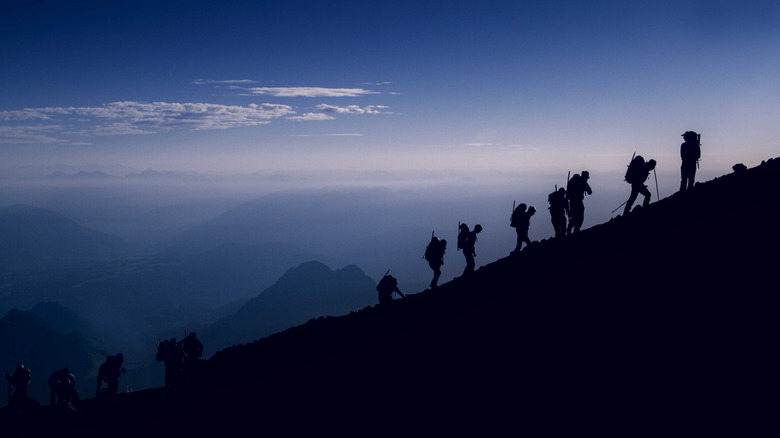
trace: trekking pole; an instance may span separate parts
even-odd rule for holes
[[[613,213],[625,205],[628,201],[629,200],[626,200],[615,209],[611,212]]]
[[[701,134],[697,134],[697,141],[699,144],[699,149],[701,146],[700,142]],[[697,166],[697,170],[699,167],[699,162],[700,158],[697,158],[696,164]]]
[[[657,177],[656,169],[655,168],[653,169],[654,173],[656,187],[657,195],[658,200],[660,200],[660,196],[658,188],[658,184]]]

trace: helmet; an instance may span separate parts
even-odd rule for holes
[[[656,161],[653,159],[649,159],[647,163],[649,169],[651,170],[655,168],[656,166]]]
[[[528,209],[529,212],[536,212],[536,208],[534,206],[530,206]]]
[[[527,207],[526,204],[522,203],[518,205],[518,207],[521,211],[525,211]]]
[[[480,224],[477,224],[476,226],[475,224],[474,231],[478,233],[482,231],[483,228],[482,227]]]
[[[696,132],[692,131],[687,131],[681,136],[687,141],[695,141],[698,139],[698,135]]]
[[[581,173],[581,177],[586,179],[589,178],[589,172],[587,171],[582,171]]]

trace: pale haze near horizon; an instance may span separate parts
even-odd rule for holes
[[[594,195],[586,200],[586,227],[604,221],[628,194],[621,177],[633,152],[657,160],[660,197],[672,194],[679,184],[679,147],[682,133],[690,129],[702,134],[703,155],[697,180],[704,181],[727,173],[739,161],[752,167],[780,152],[777,103],[780,99],[780,4],[757,1],[600,2],[597,6],[575,2],[400,2],[384,5],[353,2],[275,2],[247,6],[246,2],[122,2],[6,2],[0,9],[0,57],[9,61],[0,66],[0,146],[1,206],[24,201],[58,211],[100,231],[119,232],[124,213],[121,196],[103,204],[82,187],[67,194],[85,193],[78,208],[55,202],[59,193],[75,184],[49,180],[44,184],[27,179],[31,173],[69,165],[72,173],[89,168],[114,175],[151,170],[204,175],[206,180],[182,180],[174,189],[158,190],[153,186],[132,193],[139,211],[208,197],[211,209],[195,219],[204,221],[244,202],[277,191],[320,187],[381,186],[429,197],[461,190],[471,199],[493,196],[508,207],[469,214],[469,206],[455,206],[448,220],[504,224],[512,201],[534,203],[540,211],[532,224],[532,239],[547,238],[551,233],[545,198],[555,185],[564,185],[567,174],[590,170]],[[493,249],[477,263],[483,264],[513,248],[513,231],[507,227],[493,237],[486,232],[482,244]],[[88,187],[106,185],[108,194],[122,183],[90,182]],[[423,265],[418,278],[430,274]],[[272,178],[259,181],[245,175]]]

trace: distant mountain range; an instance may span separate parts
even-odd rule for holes
[[[733,429],[749,435],[762,435],[776,423],[773,382],[777,372],[775,354],[778,296],[772,285],[780,234],[775,228],[755,225],[780,213],[780,160],[774,159],[754,168],[720,177],[575,234],[533,243],[521,252],[481,267],[474,273],[386,305],[376,305],[341,316],[320,317],[252,342],[223,349],[208,360],[192,384],[177,391],[152,390],[123,394],[111,405],[87,399],[66,427],[55,421],[56,411],[41,409],[13,425],[28,433],[77,432],[82,436],[102,436],[104,429],[85,427],[99,422],[130,437],[149,432],[210,435],[250,430],[260,435],[347,434],[411,434],[500,436],[508,433],[537,435],[612,434],[717,433]],[[313,271],[328,275],[319,265],[305,266]],[[308,285],[298,277],[290,277],[290,284]],[[179,418],[195,418],[194,422],[170,422]]]
[[[100,258],[116,254],[123,246],[123,242],[120,238],[83,227],[59,214],[44,209],[22,204],[16,204],[0,209],[0,263],[9,266],[27,267],[66,263],[73,261]]]
[[[222,318],[202,332],[203,344],[212,352],[234,344],[245,343],[303,323],[312,318],[328,315],[334,316],[348,313],[376,303],[376,283],[354,264],[334,271],[319,262],[308,262],[288,270],[278,281],[240,308],[235,314]]]
[[[46,179],[57,180],[84,179],[100,179],[117,178],[114,176],[101,171],[80,171],[74,174],[70,174],[60,171],[55,171],[47,176]]]

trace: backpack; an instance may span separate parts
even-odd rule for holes
[[[625,175],[624,180],[630,184],[643,183],[647,177],[647,173],[645,167],[645,160],[641,155],[637,155],[631,162],[628,166],[628,168]]]
[[[426,261],[432,262],[440,260],[442,255],[442,243],[437,237],[433,237],[431,241],[427,246],[425,252],[424,257]]]
[[[571,177],[567,183],[566,191],[567,197],[571,198],[573,197],[577,197],[577,193],[582,191],[581,177],[580,174],[576,174]]]
[[[460,226],[457,241],[457,248],[458,250],[462,249],[466,247],[469,233],[468,228],[467,226]]]
[[[376,290],[381,293],[392,293],[397,286],[397,281],[394,277],[390,275],[385,275],[387,276],[383,277],[377,285]]]
[[[523,219],[523,215],[526,210],[526,204],[521,204],[516,207],[511,216],[510,225],[511,227],[516,228],[520,225]]]

